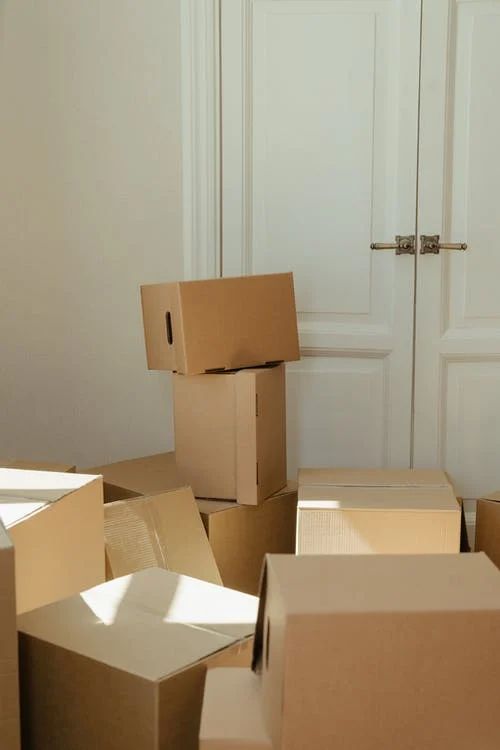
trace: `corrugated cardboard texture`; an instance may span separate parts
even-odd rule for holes
[[[114,750],[118,747],[128,750],[196,750],[204,679],[207,666],[223,661],[241,663],[241,642],[248,656],[246,644],[254,628],[258,600],[240,593],[158,569],[152,569],[113,581],[71,598],[20,617],[23,715],[23,739],[28,750],[55,748]]]
[[[394,486],[361,487],[309,486],[299,486],[299,499],[297,519],[297,554],[410,554],[460,552],[461,510],[450,486],[440,487],[400,487]]]
[[[159,567],[221,585],[222,581],[190,487],[184,487],[179,489],[149,497],[106,503],[104,507],[104,529],[108,577],[115,578],[152,567]]]
[[[192,487],[196,497],[238,500],[241,504],[257,504],[286,485],[285,373],[283,365],[227,373],[195,376],[174,375],[174,415],[177,465],[181,474]]]
[[[298,475],[299,485],[324,485],[362,487],[390,486],[397,487],[438,487],[449,486],[450,482],[445,472],[438,470],[414,469],[345,469],[323,468],[321,469],[300,469]]]
[[[500,492],[495,492],[477,501],[476,517],[475,552],[484,551],[497,567],[500,567]]]
[[[5,750],[20,750],[20,727],[18,673],[18,655],[16,617],[15,588],[15,571],[14,548],[0,520],[0,749]]]
[[[331,556],[313,557],[269,556],[256,639],[256,660],[262,671],[263,703],[275,750],[302,750],[305,746],[323,750],[340,747],[362,750],[417,750],[496,748],[500,734],[497,687],[500,676],[500,650],[497,643],[500,624],[500,574],[484,554],[416,556]]]
[[[266,553],[293,553],[295,549],[295,538],[297,503],[296,483],[290,483],[289,486],[256,507],[243,506],[228,502],[219,502],[211,500],[196,500],[224,585],[251,594],[258,595],[263,560]]]
[[[1,465],[6,468],[29,470],[46,471],[52,471],[60,473],[75,472],[76,468],[72,464],[48,462],[34,461],[19,459],[11,460]]]
[[[272,746],[263,721],[259,680],[249,669],[214,669],[209,672],[206,679],[200,728],[200,750],[272,750]]]
[[[18,614],[51,602],[105,581],[102,478],[76,474],[0,469],[0,518],[5,523],[16,550],[16,593]]]
[[[141,288],[142,303],[148,367],[155,370],[172,370],[187,374],[197,374],[216,369],[233,369],[253,366],[275,361],[290,361],[300,359],[292,273],[265,275],[148,285]]]
[[[106,465],[97,466],[82,470],[85,474],[98,474],[102,475],[105,483],[129,490],[141,495],[151,495],[184,486],[186,483],[177,470],[174,453],[170,452],[125,460]],[[125,499],[116,497],[111,499]]]

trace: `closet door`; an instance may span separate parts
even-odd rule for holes
[[[418,98],[420,35],[420,0],[221,0],[222,203],[222,263],[224,275],[294,271],[303,360],[288,367],[288,439],[289,477],[302,465],[409,466],[410,456],[415,255],[370,248],[371,243],[395,243],[395,235],[415,235]],[[404,251],[408,243],[402,240],[400,250]]]
[[[427,250],[440,250],[418,255],[417,293],[414,461],[416,466],[443,466],[450,472],[460,494],[470,499],[500,487],[500,152],[498,145],[500,130],[500,0],[423,0],[423,15],[418,233],[440,236],[440,243],[467,243],[467,250],[436,248],[436,240],[429,240]]]

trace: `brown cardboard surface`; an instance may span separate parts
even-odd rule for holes
[[[105,483],[120,488],[124,488],[141,495],[150,495],[184,486],[186,483],[177,470],[175,462],[175,456],[173,452],[164,453],[130,459],[99,466],[83,469],[82,473],[102,475]],[[117,497],[113,499],[125,499]]]
[[[104,530],[108,578],[115,578],[151,567],[159,567],[221,585],[222,580],[190,487],[183,487],[178,489],[152,496],[107,503],[104,507]]]
[[[307,485],[312,486],[321,485],[343,487],[430,487],[445,487],[451,485],[447,476],[442,470],[414,469],[354,469],[332,468],[306,469],[299,469],[298,477],[299,485]]]
[[[323,750],[339,747],[360,750],[414,750],[419,747],[428,750],[483,748],[489,750],[497,747],[500,734],[497,687],[500,676],[500,652],[497,635],[500,624],[500,573],[483,554],[418,556],[268,556],[255,643],[255,662],[261,672],[263,703],[267,724],[275,750],[302,750],[305,746]]]
[[[141,288],[141,293],[148,367],[155,370],[171,370],[187,374],[197,374],[216,369],[233,369],[264,364],[277,361],[291,361],[300,359],[293,281],[291,273],[147,285]],[[170,316],[170,341],[167,327],[167,316]]]
[[[237,505],[233,503],[198,499],[197,503],[224,585],[254,595],[258,594],[262,567],[265,553],[293,553],[295,549],[295,536],[297,501],[297,493],[296,482],[289,485],[256,507]]]
[[[5,468],[45,471],[52,471],[60,473],[72,472],[76,472],[76,467],[72,464],[49,462],[33,461],[22,459],[13,459],[1,465]]]
[[[18,674],[18,654],[16,620],[14,547],[1,521],[0,522],[0,747],[4,750],[20,750],[20,724]]]
[[[180,473],[192,487],[195,495],[201,498],[236,499],[240,504],[256,505],[286,485],[285,371],[283,365],[218,374],[187,376],[178,374],[174,376],[174,417],[177,467]]]
[[[476,510],[475,550],[485,552],[495,565],[500,568],[500,492],[495,492],[484,498],[478,500]]]
[[[264,724],[262,711],[259,680],[249,669],[213,669],[207,675],[205,686],[199,737],[200,741],[199,750],[263,750],[272,750],[272,746]]]
[[[196,750],[205,670],[225,659],[230,665],[233,653],[237,665],[241,662],[242,649],[253,633],[258,599],[225,588],[158,569],[150,569],[103,584],[81,594],[18,617],[21,643],[23,734],[27,748],[69,747],[73,750],[94,747],[104,750],[115,748],[150,750]]]
[[[21,613],[75,593],[104,580],[103,494],[101,477],[87,476],[77,474],[8,469],[0,469],[0,519],[5,524],[16,550],[16,588],[17,612]]]
[[[461,509],[450,485],[440,487],[428,486],[378,486],[370,487],[322,485],[299,485],[299,498],[297,519],[297,554],[367,554],[376,553],[395,554],[460,552]]]

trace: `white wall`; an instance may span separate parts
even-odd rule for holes
[[[81,466],[169,449],[172,445],[169,374],[146,371],[138,288],[140,283],[176,279],[182,275],[179,0],[0,0],[0,456],[71,461]]]

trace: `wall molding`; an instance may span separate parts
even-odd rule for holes
[[[220,182],[220,96],[219,88],[220,68],[219,36],[220,20],[220,0],[180,0],[181,19],[181,96],[182,138],[182,181],[184,277],[190,279],[219,276],[221,271]]]

